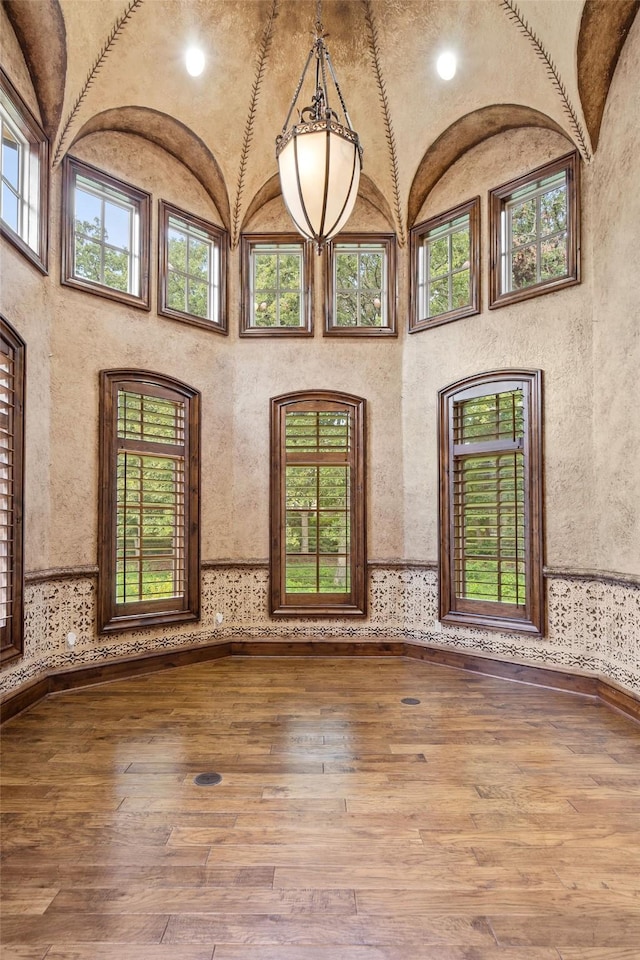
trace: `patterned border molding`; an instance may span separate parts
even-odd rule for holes
[[[560,568],[552,568],[544,567],[544,576],[548,579],[565,579],[588,580],[631,586],[640,586],[640,575],[627,574],[611,571],[598,571],[586,569]]]
[[[500,0],[500,3],[508,18],[515,23],[521,33],[526,36],[534,48],[537,56],[544,64],[548,76],[562,100],[564,112],[569,116],[569,122],[579,146],[583,159],[589,162],[592,158],[586,139],[585,131],[579,121],[575,110],[568,96],[567,91],[555,63],[537,35],[523,16],[518,7],[512,0]]]
[[[52,166],[55,168],[60,161],[62,152],[62,148],[69,129],[77,114],[87,94],[102,66],[119,36],[131,17],[142,5],[143,0],[131,0],[121,16],[116,22],[113,27],[97,58],[88,74],[84,84],[65,123],[57,143]]]
[[[27,572],[25,575],[25,582],[30,584],[46,581],[50,581],[69,579],[77,577],[97,577],[98,573],[98,566],[89,566],[67,567],[49,569],[38,571]]]
[[[548,625],[544,636],[529,636],[461,626],[443,626],[438,620],[438,572],[430,567],[391,563],[369,569],[369,615],[361,621],[304,617],[270,620],[268,612],[269,570],[263,563],[214,565],[202,572],[202,616],[199,622],[145,627],[105,636],[96,633],[96,577],[91,567],[84,576],[70,576],[67,569],[50,579],[34,578],[25,585],[25,645],[23,658],[6,664],[0,674],[0,688],[13,692],[57,672],[104,666],[111,662],[205,646],[220,642],[375,642],[411,643],[537,667],[587,673],[640,694],[640,585],[616,580],[552,576],[546,580]],[[72,650],[65,643],[69,632],[77,634]]]
[[[583,568],[557,567],[544,567],[544,579],[567,579],[590,580],[629,586],[640,586],[640,575],[626,574],[613,571],[600,571]],[[38,571],[30,571],[25,574],[25,582],[34,583],[50,580],[70,579],[76,577],[98,577],[98,565],[81,566],[52,568]],[[367,563],[368,569],[418,569],[432,571],[437,573],[438,565],[436,561],[430,562],[397,558],[388,560],[382,559],[369,559]],[[225,568],[254,569],[269,569],[269,560],[260,558],[241,560],[224,558],[203,561],[201,565],[202,570],[213,570]]]

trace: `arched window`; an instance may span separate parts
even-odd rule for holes
[[[3,661],[19,655],[23,649],[23,527],[22,523],[23,503],[24,394],[25,372],[25,345],[22,339],[4,319],[0,317],[0,552],[0,648]]]
[[[271,400],[271,433],[272,465],[271,488],[271,614],[326,615],[364,614],[366,610],[365,485],[365,400],[350,395],[325,391],[314,391],[281,396]]]
[[[458,382],[440,392],[440,619],[447,623],[466,624],[538,633],[542,630],[542,490],[541,371],[508,371],[487,373]]]
[[[101,373],[101,440],[99,541],[99,598],[101,630],[110,631],[144,625],[198,619],[200,603],[199,566],[199,392],[164,375],[135,370],[120,370]]]

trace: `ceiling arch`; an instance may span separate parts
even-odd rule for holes
[[[427,196],[446,171],[465,153],[485,140],[507,130],[522,127],[541,127],[560,133],[573,145],[565,130],[557,123],[545,114],[526,106],[514,104],[497,104],[481,108],[467,114],[449,126],[427,149],[418,167],[410,189],[408,201],[408,227],[413,226]]]
[[[137,106],[124,106],[110,109],[97,114],[85,123],[73,140],[73,144],[94,132],[113,131],[137,135],[162,148],[189,169],[215,203],[226,229],[230,230],[230,201],[223,175],[217,160],[203,141],[187,126],[168,114],[149,108]]]
[[[586,0],[582,14],[577,49],[578,86],[585,119],[594,151],[597,146],[606,100],[619,57],[632,24],[640,6],[640,0],[619,0],[613,3],[608,0]]]
[[[67,43],[65,23],[58,0],[45,0],[39,3],[28,3],[17,0],[3,0],[3,5],[20,46],[31,77],[36,97],[40,108],[43,126],[48,138],[53,139],[59,125],[63,106],[65,82],[67,71]]]
[[[390,205],[380,190],[368,176],[362,173],[360,179],[358,197],[365,199],[374,206],[386,220],[392,230],[395,229],[393,214]],[[244,230],[253,217],[265,204],[281,195],[279,175],[275,174],[263,184],[252,200],[243,219],[242,228]]]

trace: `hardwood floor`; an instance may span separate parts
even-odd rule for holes
[[[640,956],[640,726],[588,698],[470,674],[437,665],[393,659],[232,659],[199,664],[50,697],[3,727],[2,960],[351,960],[637,960]],[[223,775],[218,786],[196,786],[194,776],[213,770]]]

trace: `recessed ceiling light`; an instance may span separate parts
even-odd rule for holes
[[[449,51],[444,51],[438,58],[436,64],[436,68],[439,75],[442,79],[447,80],[452,79],[456,72],[457,64],[457,60],[455,54]]]
[[[199,76],[203,71],[205,63],[205,59],[203,51],[200,48],[191,46],[186,52],[185,59],[187,72],[194,77]]]

